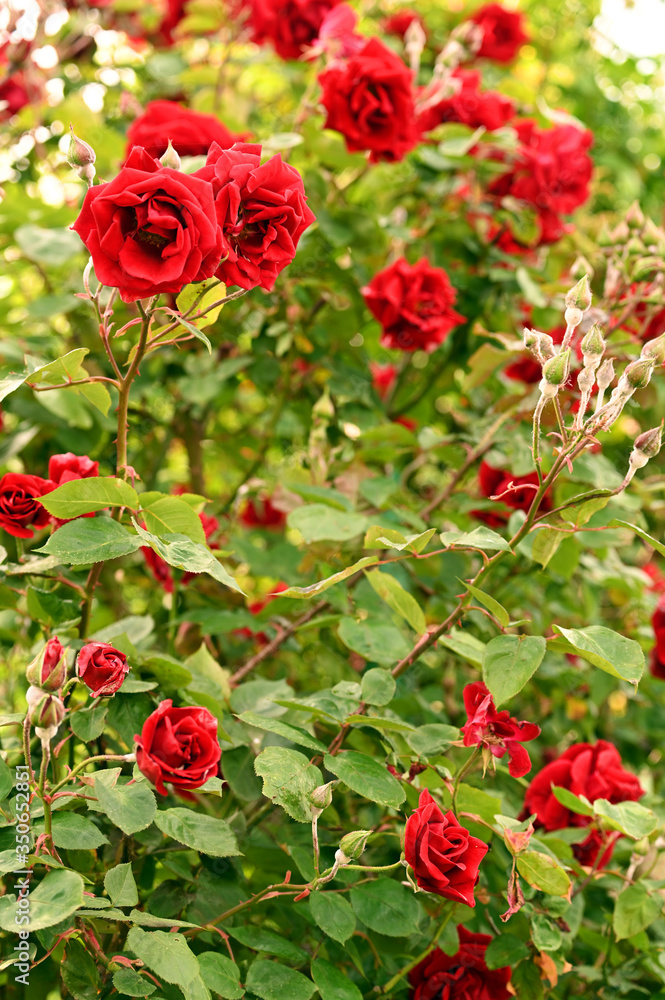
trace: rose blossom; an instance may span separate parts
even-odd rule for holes
[[[485,953],[488,945],[492,939],[490,935],[473,933],[463,925],[457,927],[460,944],[459,950],[451,957],[437,947],[409,973],[409,982],[414,991],[410,1000],[510,1000],[512,994],[506,988],[511,976],[510,966],[489,970],[485,963]]]
[[[39,529],[49,524],[50,516],[47,510],[40,504],[38,499],[56,488],[55,482],[34,475],[9,473],[0,478],[0,526],[14,537],[29,539],[35,535],[29,526]]]
[[[462,728],[464,746],[480,746],[489,748],[492,755],[501,759],[507,751],[509,758],[509,773],[516,778],[524,776],[531,768],[531,763],[528,753],[521,743],[535,739],[541,732],[539,725],[528,722],[519,722],[511,716],[507,710],[497,711],[491,694],[483,682],[476,682],[465,685],[463,695],[464,703],[468,718],[467,722]]]
[[[213,143],[206,165],[191,177],[209,182],[214,195],[216,213],[222,236],[222,259],[215,273],[225,284],[250,289],[258,286],[269,291],[273,288],[278,275],[294,258],[299,240],[306,228],[316,219],[308,207],[302,179],[297,170],[284,162],[278,153],[261,165],[261,145],[236,143],[227,151]]]
[[[77,232],[91,254],[97,279],[104,284],[118,288],[122,299],[127,302],[164,292],[177,293],[187,284],[213,276],[223,254],[221,233],[215,219],[212,186],[199,178],[163,166],[140,147],[133,148],[125,165],[113,181],[93,186],[87,191],[80,215],[71,228]]]
[[[396,11],[387,17],[381,22],[381,26],[384,32],[388,34],[394,35],[403,39],[409,27],[413,21],[417,21],[424,30],[424,25],[421,17],[416,11],[410,8],[404,8]]]
[[[96,697],[113,695],[120,689],[130,668],[125,654],[108,643],[98,642],[90,642],[83,646],[77,657],[77,675]]]
[[[453,328],[466,320],[452,308],[456,298],[456,293],[444,269],[431,266],[426,258],[422,258],[414,265],[409,265],[405,258],[401,258],[375,275],[362,292],[368,307],[383,328],[381,346],[408,351],[423,350],[432,351],[444,341]]]
[[[248,499],[242,508],[239,516],[242,523],[249,528],[278,529],[282,528],[286,522],[286,514],[272,505],[270,497]]]
[[[370,373],[372,376],[372,385],[379,397],[383,400],[386,396],[393,386],[398,374],[399,369],[396,365],[388,364],[382,364],[372,361],[369,365]]]
[[[665,680],[665,596],[661,596],[651,618],[655,641],[655,645],[651,653],[650,666],[650,671],[653,677]],[[643,569],[647,569],[646,565]]]
[[[471,21],[480,27],[482,34],[482,39],[480,47],[476,52],[476,56],[502,63],[509,63],[514,59],[522,45],[530,39],[524,30],[524,18],[521,13],[509,10],[498,3],[490,3],[478,9],[471,17]]]
[[[134,735],[138,745],[137,754],[137,765],[143,774],[153,783],[160,794],[166,795],[165,780],[178,788],[191,789],[198,788],[217,773],[221,752],[217,735],[218,723],[208,709],[199,706],[189,707],[174,707],[170,698],[160,703],[157,709],[146,719],[140,735]]]
[[[478,475],[479,487],[483,496],[490,498],[500,495],[500,501],[495,501],[513,509],[526,511],[530,509],[539,483],[536,472],[521,476],[514,475],[508,470],[493,467],[484,459],[480,465]],[[491,527],[498,527],[507,524],[510,512],[498,506],[490,510],[472,510],[472,515]],[[541,501],[539,509],[545,511],[551,509],[551,500],[548,492]],[[505,492],[511,485],[518,488]]]
[[[99,473],[99,462],[91,460],[88,456],[78,456],[69,452],[51,456],[49,460],[48,471],[49,478],[58,486],[70,481],[98,477]]]
[[[449,79],[451,93],[443,95],[436,104],[431,104],[418,114],[418,124],[423,132],[427,132],[446,122],[459,122],[475,129],[482,126],[490,132],[503,127],[515,114],[515,104],[507,97],[497,92],[489,91],[480,91],[481,76],[479,72],[458,68],[453,71]],[[424,90],[420,92],[426,100],[428,91]]]
[[[153,157],[158,158],[166,151],[169,139],[179,156],[206,155],[214,142],[222,148],[229,148],[239,137],[235,135],[214,115],[201,113],[169,100],[156,100],[148,103],[144,112],[135,119],[129,127],[127,133],[127,156],[134,146],[141,146]]]
[[[415,118],[414,91],[411,72],[402,61],[377,38],[370,38],[360,50],[345,61],[333,61],[319,76],[322,92],[321,102],[328,113],[324,127],[336,130],[343,135],[349,151],[370,151],[370,162],[401,160],[420,140],[420,132]]]
[[[578,796],[584,796],[591,802],[601,798],[615,804],[626,801],[637,801],[645,792],[636,776],[623,769],[620,755],[615,746],[603,739],[594,744],[582,743],[572,745],[558,758],[546,765],[532,780],[525,794],[524,814],[535,814],[537,818],[536,824],[549,832],[570,826],[581,827],[589,825],[591,818],[576,813],[557,801],[552,791],[552,785],[568,789]],[[600,845],[595,831],[591,831],[584,843],[572,847],[577,858],[585,864],[593,864],[596,859],[597,849]],[[606,863],[611,853],[612,842],[604,853],[600,865]]]
[[[452,810],[444,814],[434,801],[427,789],[421,792],[418,809],[407,819],[405,835],[405,858],[414,871],[416,882],[424,890],[467,905],[475,907],[474,888],[478,880],[478,867],[488,849],[487,845],[470,834],[468,830],[459,824]]]
[[[253,32],[251,40],[258,44],[270,41],[278,55],[285,60],[294,60],[300,58],[318,37],[321,26],[327,15],[341,0],[274,0],[253,0],[249,5],[251,10],[249,23]]]

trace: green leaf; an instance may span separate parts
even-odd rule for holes
[[[396,808],[405,800],[405,793],[402,786],[385,767],[369,756],[355,751],[345,751],[334,757],[328,754],[324,759],[324,766],[355,792],[363,797],[382,805]]]
[[[489,610],[504,628],[508,626],[510,621],[510,616],[504,607],[492,597],[473,585],[459,579],[460,584],[468,590],[483,606]]]
[[[47,267],[60,267],[74,257],[82,253],[85,249],[78,235],[66,227],[48,228],[43,228],[34,224],[24,224],[14,230],[14,240],[28,259]]]
[[[450,633],[439,638],[438,643],[447,648],[460,657],[479,669],[482,665],[486,645],[471,634],[461,629],[452,628]]]
[[[122,480],[112,477],[98,477],[68,481],[40,499],[41,504],[53,515],[59,518],[75,518],[83,514],[99,511],[109,507],[119,506],[137,509],[139,502],[138,494],[130,485]]]
[[[240,972],[237,965],[229,958],[214,951],[206,951],[198,955],[201,977],[206,986],[211,990],[227,1000],[240,1000],[245,991],[240,984]]]
[[[177,309],[182,313],[187,313],[191,307],[195,306],[192,316],[225,297],[226,293],[226,286],[213,277],[204,281],[186,285],[176,298]],[[216,321],[223,306],[220,306],[207,312],[204,316],[197,318],[196,322],[201,328],[210,325]]]
[[[508,542],[497,533],[486,527],[481,526],[470,532],[463,532],[456,530],[441,532],[439,536],[445,547],[460,547],[477,549],[483,551],[489,550],[506,551],[511,551]]]
[[[513,934],[502,934],[496,937],[488,944],[484,959],[488,969],[492,970],[515,965],[529,954],[529,949],[526,943]]]
[[[4,800],[13,788],[15,775],[1,757],[0,760],[0,801],[4,801]]]
[[[293,586],[284,591],[280,592],[280,597],[286,597],[306,599],[317,596],[336,584],[368,566],[375,565],[379,560],[379,556],[368,556],[362,558],[352,565],[341,571],[315,584],[305,587],[301,587]]]
[[[388,605],[394,611],[407,621],[418,634],[423,634],[427,627],[424,614],[415,598],[404,589],[396,578],[388,573],[383,573],[377,569],[364,574],[374,590]]]
[[[315,502],[320,501],[327,505],[336,509],[348,512],[352,510],[352,504],[346,495],[335,489],[328,487],[322,487],[307,483],[296,483],[288,481],[284,485],[286,489],[296,494],[305,500]]]
[[[411,647],[402,634],[395,626],[369,621],[358,621],[350,617],[345,617],[340,623],[338,630],[338,636],[347,647],[358,653],[365,659],[371,661],[390,664],[400,659],[409,653]]]
[[[552,785],[551,790],[557,800],[568,809],[577,814],[581,815],[590,816],[594,816],[594,805],[585,797],[579,797],[566,788]]]
[[[390,671],[380,668],[372,668],[363,674],[361,685],[362,695],[362,701],[372,706],[384,706],[390,703],[396,690],[396,682]]]
[[[209,815],[194,812],[187,808],[175,808],[162,811],[158,811],[154,819],[155,825],[164,833],[178,842],[212,857],[227,857],[241,854],[234,833],[225,821]]]
[[[98,1000],[100,993],[100,981],[95,962],[81,943],[76,940],[69,940],[66,945],[65,957],[61,967],[62,981],[75,1000]]]
[[[178,320],[183,327],[197,339],[205,345],[209,353],[212,354],[212,345],[208,337],[196,326],[183,316],[170,309],[163,310]]]
[[[142,528],[133,518],[133,524],[141,540],[141,544],[147,544],[162,558],[171,566],[193,573],[206,573],[223,584],[239,593],[244,594],[239,586],[222,565],[207,546],[196,543],[183,534],[171,534],[160,538]]]
[[[540,969],[531,961],[522,961],[512,972],[510,981],[512,986],[516,991],[516,996],[521,1000],[541,1000],[544,996],[544,991],[543,984],[540,977]]]
[[[303,754],[283,747],[268,747],[255,759],[254,766],[256,772],[263,780],[263,795],[282,807],[297,822],[310,823],[312,818],[310,798],[311,792],[323,782],[322,774]]]
[[[367,518],[363,515],[339,510],[321,503],[303,505],[292,510],[287,517],[287,523],[289,527],[299,530],[307,544],[320,541],[346,541],[356,537],[366,528]]]
[[[228,933],[235,939],[252,950],[282,958],[294,965],[298,966],[304,964],[308,958],[308,953],[295,944],[269,929],[250,925],[229,927]]]
[[[126,948],[137,956],[158,977],[181,987],[187,1000],[209,1000],[209,993],[201,978],[199,964],[196,957],[191,951],[184,936],[180,933],[167,933],[163,931],[145,931],[135,926],[129,929],[126,942]]]
[[[552,628],[565,638],[571,647],[571,651],[613,676],[626,680],[636,686],[641,678],[645,664],[644,654],[639,644],[604,626],[589,626],[583,629],[565,629],[555,624]]]
[[[15,933],[17,926],[31,933],[35,931],[50,927],[61,922],[83,905],[83,895],[84,883],[80,874],[67,869],[62,869],[49,872],[36,888],[30,890],[30,899],[29,922],[17,924],[15,920],[18,915],[17,904],[7,896],[0,898],[0,927]]]
[[[443,724],[433,723],[422,726],[405,736],[407,743],[419,756],[430,757],[437,756],[449,747],[452,742],[461,739],[461,733],[458,728]]]
[[[311,969],[312,977],[323,1000],[362,1000],[362,994],[357,986],[349,980],[348,975],[336,966],[321,958],[312,960]]]
[[[122,968],[113,973],[113,984],[120,994],[127,996],[147,998],[158,988],[151,982],[132,969],[128,968]]]
[[[549,895],[558,896],[566,896],[570,888],[570,880],[566,872],[554,859],[542,853],[533,851],[525,851],[517,856],[517,866],[519,873],[532,887],[544,892]]]
[[[560,948],[563,942],[561,932],[558,927],[544,915],[540,914],[534,914],[531,918],[531,927],[532,939],[535,946],[540,952],[545,951],[555,952]]]
[[[104,885],[112,904],[117,907],[128,906],[136,906],[139,901],[138,891],[132,870],[131,863],[121,863],[108,870],[104,878]]]
[[[248,725],[267,731],[272,732],[285,738],[296,744],[303,746],[320,753],[326,753],[326,746],[303,729],[251,711],[246,711],[239,715],[240,720]]]
[[[638,934],[660,918],[663,905],[663,901],[660,895],[650,895],[643,884],[637,883],[626,888],[618,895],[613,916],[613,926],[617,941],[633,937]]]
[[[367,530],[364,540],[363,547],[367,549],[372,548],[387,548],[402,551],[408,548],[412,552],[418,554],[423,551],[435,533],[435,529],[429,529],[418,534],[405,535],[398,531],[378,526],[372,526]]]
[[[146,530],[159,536],[167,534],[178,534],[185,535],[194,542],[205,545],[206,539],[201,519],[191,506],[179,497],[164,496],[144,507],[143,497],[139,498],[141,505],[141,515],[145,523]]]
[[[387,936],[396,937],[404,937],[416,932],[421,914],[420,906],[412,890],[407,888],[398,881],[385,878],[380,879],[353,887],[350,892],[351,905],[357,918],[370,929]]]
[[[593,810],[596,815],[609,820],[612,827],[621,831],[637,841],[648,836],[659,826],[661,822],[654,812],[637,802],[628,801],[614,804],[604,799],[598,799],[593,801]]]
[[[330,937],[341,944],[351,937],[356,927],[356,919],[351,906],[347,900],[340,895],[330,892],[318,890],[310,894],[309,903],[311,914],[319,928]]]
[[[253,963],[248,972],[245,985],[250,991],[263,1000],[309,1000],[316,990],[314,983],[299,972],[270,961],[258,960]]]
[[[519,692],[539,667],[544,657],[546,649],[546,640],[540,636],[525,636],[501,635],[492,639],[486,646],[483,661],[483,679],[494,699],[497,706],[507,701]]]
[[[52,818],[52,824],[53,840],[56,847],[67,849],[84,850],[92,850],[109,843],[104,833],[89,819],[76,813],[60,811],[55,813]]]
[[[70,714],[70,725],[75,735],[84,743],[88,743],[98,738],[103,732],[109,705],[103,704],[91,707],[80,709]]]
[[[129,835],[147,828],[153,821],[156,811],[156,803],[154,795],[147,782],[137,782],[130,785],[116,783],[120,772],[120,767],[94,772],[94,792],[101,809],[125,834]]]
[[[620,519],[612,519],[607,526],[611,528],[624,528],[630,530],[644,541],[649,546],[658,551],[661,555],[665,555],[665,544],[658,540],[648,533],[642,528],[633,524]]]
[[[538,530],[534,538],[531,553],[533,560],[538,563],[544,568],[546,568],[561,543],[566,536],[564,532],[548,527],[543,527]]]
[[[108,517],[101,517],[72,521],[63,525],[51,535],[43,547],[33,552],[44,552],[57,558],[61,564],[79,566],[102,562],[135,552],[141,547],[142,542],[137,536],[130,533],[125,527]]]

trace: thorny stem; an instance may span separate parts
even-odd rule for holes
[[[44,832],[50,848],[53,848],[52,837],[52,819],[50,798],[45,795],[45,789],[48,765],[50,758],[50,742],[45,740],[42,743],[42,757],[38,789],[38,795],[42,799],[44,810]]]
[[[66,784],[80,773],[87,765],[100,761],[118,761],[127,762],[127,755],[109,754],[102,754],[90,757],[81,762],[72,769],[67,776],[63,779],[50,790],[50,799]]]
[[[311,608],[307,612],[281,632],[269,643],[260,650],[233,674],[229,680],[231,687],[235,686],[249,673],[264,660],[271,656],[296,630],[319,614],[327,605],[328,601],[322,600]]]

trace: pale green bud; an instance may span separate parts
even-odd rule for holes
[[[657,337],[649,341],[642,347],[641,358],[646,359],[652,359],[655,364],[662,365],[665,361],[665,332]]]
[[[365,849],[368,838],[372,832],[371,830],[358,830],[345,835],[340,842],[339,849],[349,860],[358,859]]]
[[[550,385],[559,387],[565,384],[568,379],[570,372],[571,349],[567,348],[545,362],[542,370],[543,380]]]
[[[624,371],[622,377],[632,388],[636,389],[646,387],[649,383],[655,364],[654,358],[641,358],[629,364]]]
[[[582,340],[581,344],[584,366],[598,365],[606,348],[602,327],[598,323],[594,323]]]
[[[592,301],[592,294],[589,285],[588,274],[585,274],[577,283],[566,295],[565,302],[566,309],[577,309],[583,312],[590,308]]]
[[[181,170],[181,158],[173,146],[170,139],[169,139],[167,148],[164,153],[160,158],[161,164],[165,167],[177,170]]]

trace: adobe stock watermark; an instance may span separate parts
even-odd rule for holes
[[[30,966],[29,951],[29,932],[25,928],[30,918],[29,886],[31,873],[25,866],[26,857],[30,849],[30,770],[26,764],[15,766],[15,784],[17,792],[15,802],[16,811],[15,844],[17,868],[14,872],[15,879],[14,888],[17,893],[16,921],[18,941],[14,948],[17,955],[14,964],[16,972],[14,981],[28,987]]]

